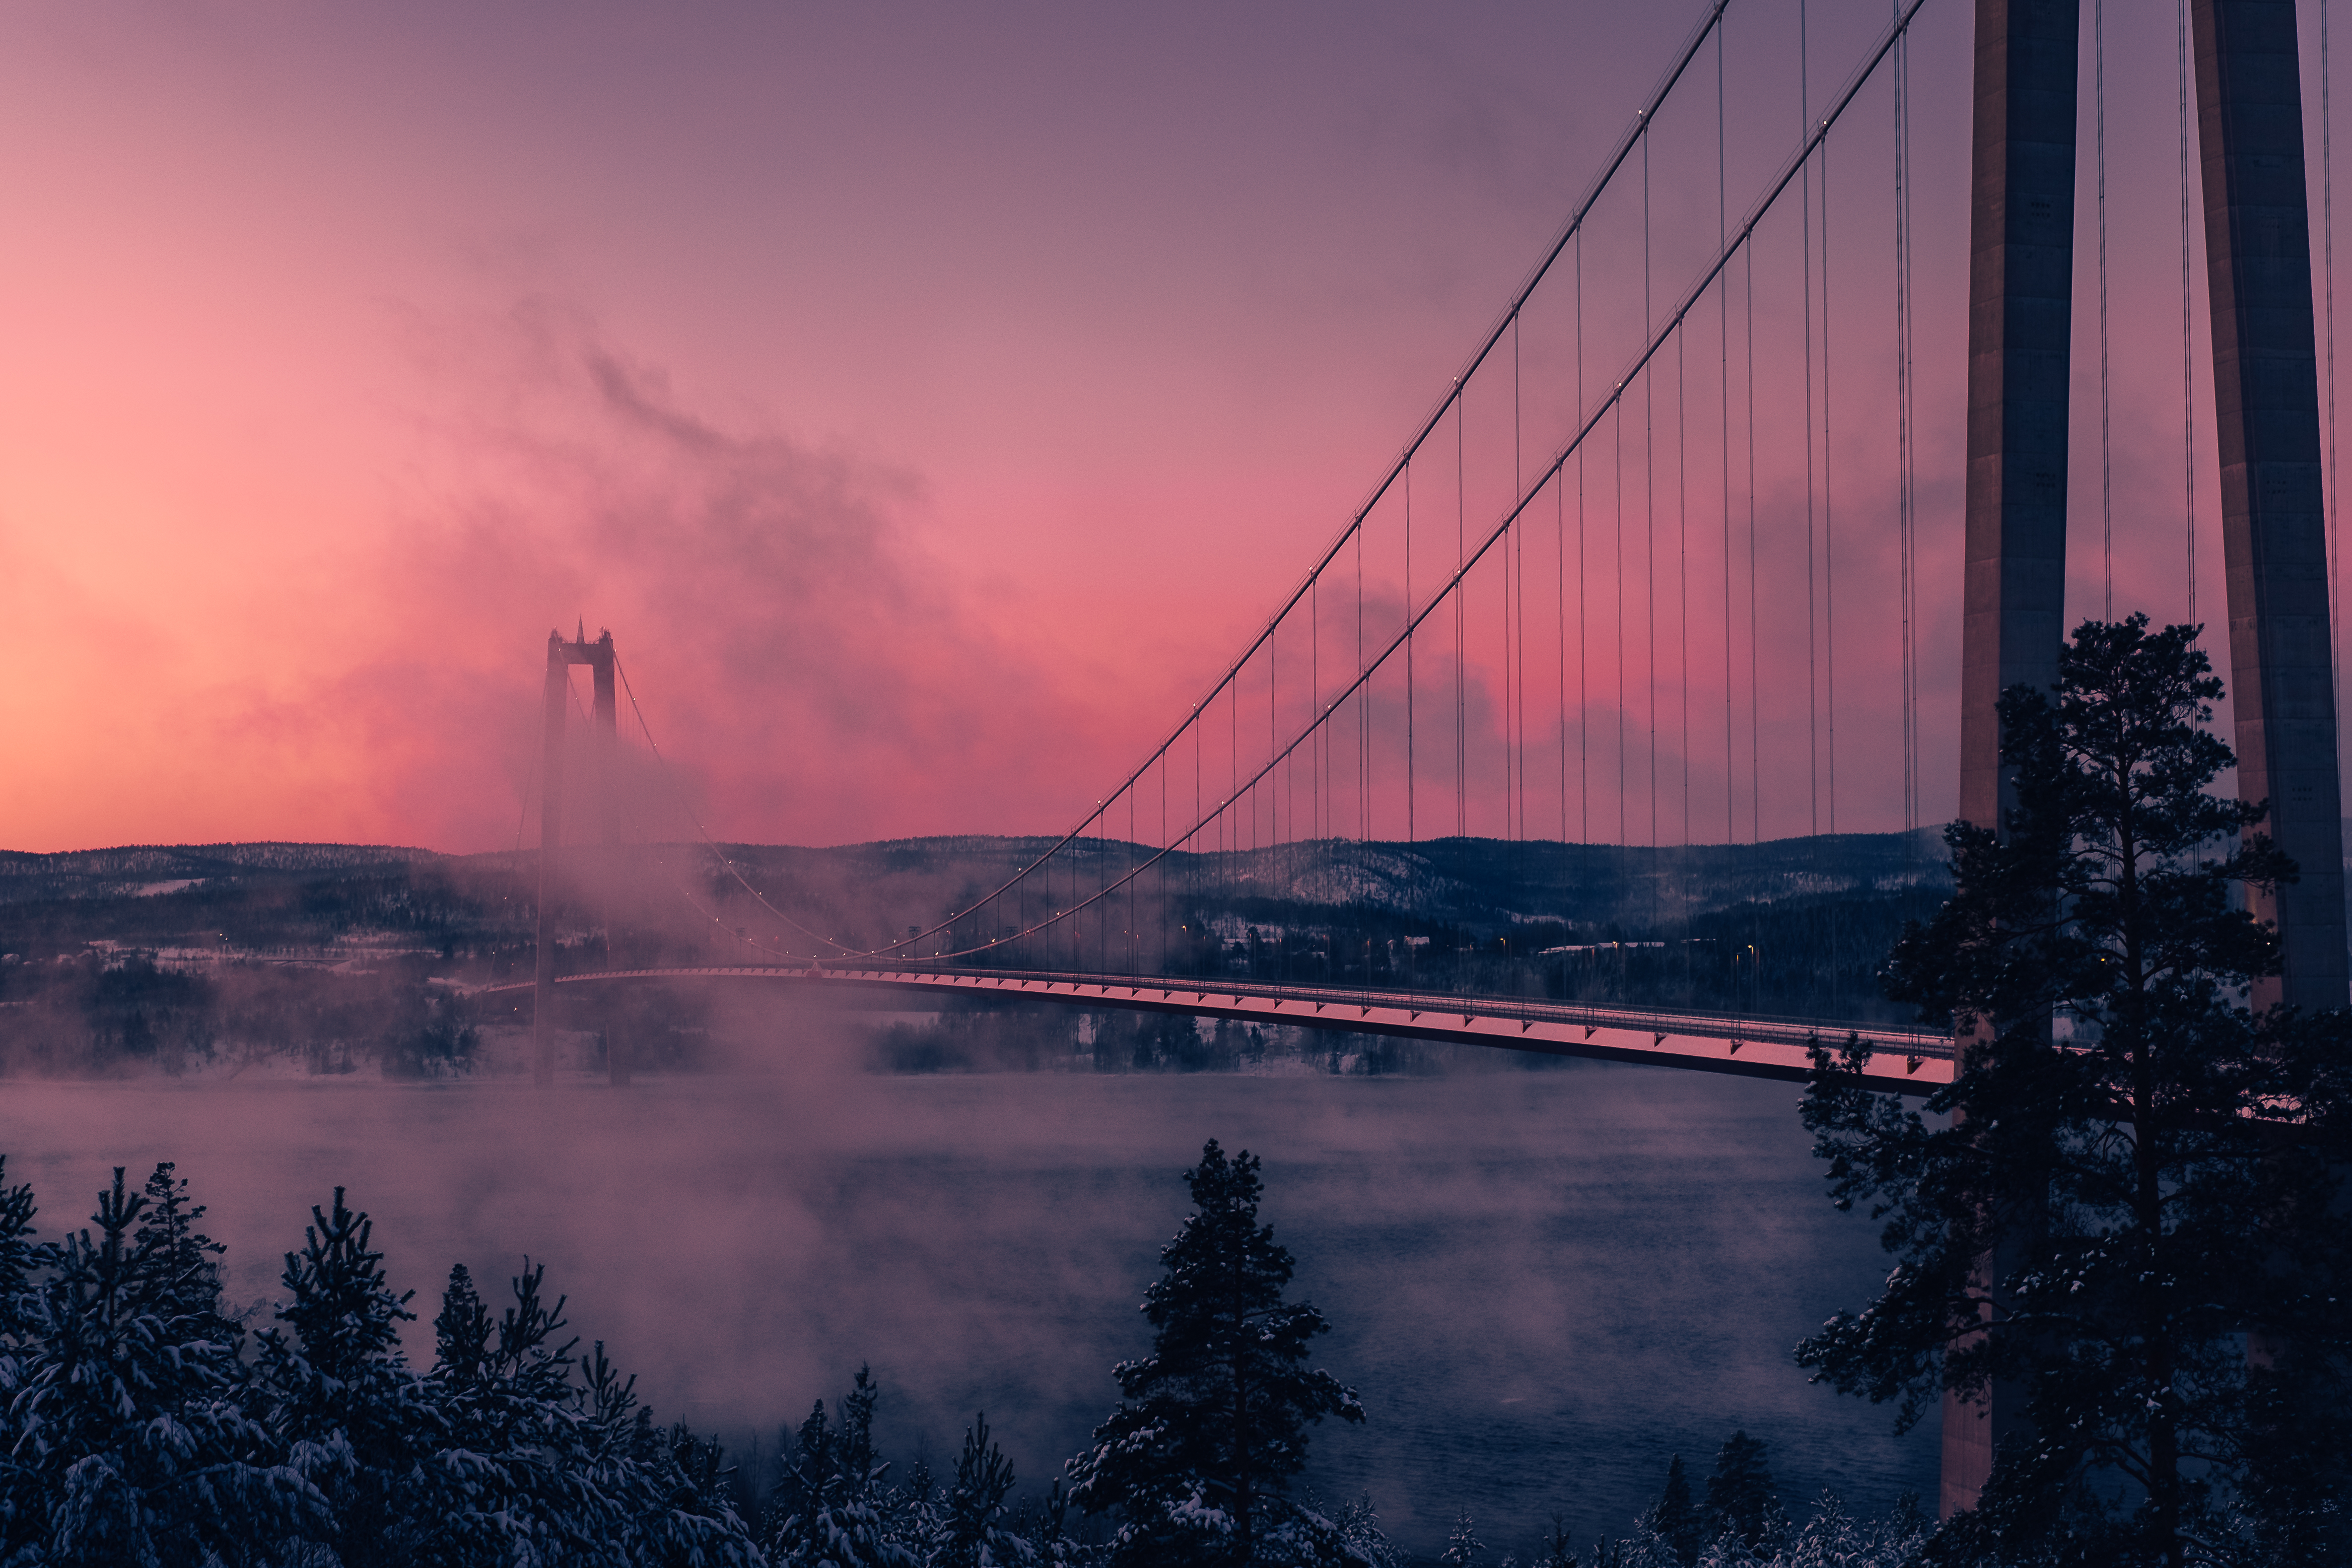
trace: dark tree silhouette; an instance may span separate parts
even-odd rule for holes
[[[1840,1207],[1868,1204],[1898,1262],[1880,1297],[1802,1344],[1799,1359],[1843,1391],[1898,1401],[1906,1426],[1946,1387],[1975,1396],[1997,1380],[2024,1392],[2034,1437],[2000,1454],[1981,1507],[1960,1529],[1987,1551],[2062,1540],[2138,1563],[2178,1563],[2210,1515],[2228,1508],[2269,1534],[2278,1561],[2314,1561],[2313,1511],[2347,1450],[2338,1402],[2294,1398],[2297,1387],[2337,1386],[2352,1336],[2352,1274],[2344,1228],[2327,1218],[2352,1142],[2352,1030],[2341,1010],[2313,1017],[2249,1009],[2249,983],[2277,969],[2275,939],[2232,895],[2293,876],[2293,867],[2255,831],[2266,810],[2206,792],[2234,758],[2208,723],[2222,689],[2186,625],[2153,632],[2139,617],[2080,626],[2064,651],[2055,695],[2013,687],[2001,702],[2005,762],[2016,770],[2005,835],[1958,823],[1948,831],[1958,891],[1933,920],[1907,931],[1885,966],[1889,990],[1969,1040],[1957,1081],[1926,1104],[1947,1125],[1860,1088],[1857,1059],[1820,1053],[1803,1109]],[[2277,1350],[2249,1363],[2245,1335]]]
[[[1695,1564],[1706,1539],[1706,1521],[1694,1497],[1679,1454],[1672,1456],[1662,1492],[1640,1521],[1643,1527],[1657,1537],[1680,1563]]]
[[[1750,1553],[1761,1551],[1766,1536],[1782,1519],[1773,1479],[1766,1460],[1767,1444],[1738,1430],[1724,1443],[1717,1457],[1715,1469],[1706,1485],[1706,1513],[1710,1531],[1717,1537],[1735,1536]]]
[[[1333,1526],[1289,1500],[1288,1485],[1305,1463],[1307,1426],[1329,1416],[1360,1422],[1364,1415],[1353,1390],[1305,1364],[1312,1340],[1330,1326],[1311,1304],[1285,1301],[1296,1261],[1258,1219],[1259,1161],[1244,1150],[1230,1160],[1213,1139],[1186,1177],[1196,1210],[1160,1255],[1166,1273],[1148,1289],[1143,1309],[1156,1332],[1151,1354],[1114,1368],[1125,1400],[1095,1433],[1096,1446],[1071,1461],[1072,1496],[1087,1511],[1120,1514],[1114,1555],[1122,1563],[1230,1564],[1299,1560],[1318,1551],[1339,1552]]]

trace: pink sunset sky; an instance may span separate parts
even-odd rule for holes
[[[738,840],[819,843],[941,832],[1059,831],[1112,786],[1205,688],[1360,503],[1551,238],[1700,7],[1571,3],[1461,6],[195,5],[16,8],[0,20],[0,638],[6,653],[0,844],[23,850],[262,839],[394,841],[461,852],[510,846],[525,809],[547,630],[612,628],[638,698],[713,832]],[[2116,609],[2183,610],[2175,63],[2170,9],[2108,42]],[[1930,0],[1913,46],[1923,812],[1937,821],[1953,799],[1969,24],[1966,0]],[[1885,449],[1885,238],[1839,240],[1852,300],[1840,527],[1859,542],[1841,593],[1849,826],[1900,827]],[[1794,3],[1733,5],[1732,116],[1729,185],[1735,216],[1795,141],[1799,110],[1765,68],[1793,52]],[[1714,232],[1712,63],[1693,141],[1661,120],[1660,220]],[[2077,355],[2077,609],[2098,610],[2097,383],[2087,334]],[[1814,0],[1813,96],[1846,75],[1888,8]],[[1864,127],[1832,147],[1856,213],[1886,201],[1885,136]],[[1759,458],[1765,508],[1801,504],[1802,444]],[[2207,621],[2219,623],[2218,508],[2200,500]],[[1655,274],[1661,299],[1690,277],[1681,250]],[[1693,437],[1711,508],[1722,455]],[[1801,831],[1801,811],[1766,808],[1762,831]],[[1622,285],[1624,245],[1589,264]],[[1798,373],[1768,344],[1761,374]]]

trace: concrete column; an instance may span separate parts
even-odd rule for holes
[[[1960,815],[1969,822],[1998,828],[2009,793],[2000,768],[1998,700],[2011,684],[2054,686],[2063,626],[2079,0],[1979,0],[1976,21],[1962,695]]]
[[[597,643],[580,645],[592,674],[595,782],[602,862],[599,890],[607,937],[606,964],[608,967],[626,967],[619,929],[628,908],[628,891],[622,880],[619,813],[615,794],[617,784],[617,716],[615,657],[612,632],[603,629]],[[619,987],[606,987],[603,1017],[609,1085],[626,1088],[631,1081],[630,1044],[625,1030],[625,992]]]
[[[2300,882],[2257,901],[2256,913],[2277,923],[2284,950],[2284,975],[2257,988],[2256,1003],[2282,1000],[2310,1009],[2347,1004],[2347,956],[2322,462],[2296,17],[2293,0],[2192,0],[2193,25],[2230,622],[2231,682],[2241,798],[2271,802],[2266,830],[2300,868]]]
[[[1998,700],[2011,685],[2054,687],[2063,636],[2080,0],[1977,0],[1975,45],[1960,803],[1962,820],[1998,830],[2014,789],[2000,762]],[[1942,1411],[1939,1516],[1975,1507],[2000,1442],[2024,1424],[2022,1391],[1997,1385],[1979,1401],[1946,1396]],[[2011,1269],[2017,1239],[2011,1239],[1981,1264],[1987,1285]]]
[[[537,908],[532,1061],[535,1086],[544,1089],[552,1087],[554,1071],[554,1005],[553,995],[558,852],[561,841],[565,720],[569,705],[568,660],[560,632],[551,632],[543,695],[543,737],[541,837]]]

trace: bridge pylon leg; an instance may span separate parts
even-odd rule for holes
[[[561,840],[565,722],[570,695],[565,645],[559,632],[551,632],[543,697],[543,744],[541,827],[541,836],[538,870],[532,1054],[534,1085],[541,1090],[552,1087],[554,1072],[554,975],[558,855]]]
[[[591,803],[602,847],[594,857],[601,862],[582,883],[590,909],[601,908],[606,923],[608,965],[615,964],[614,917],[624,906],[620,886],[614,793],[617,760],[615,659],[613,635],[606,629],[596,642],[562,639],[560,631],[550,632],[543,702],[543,752],[531,1070],[536,1086],[550,1089],[554,1082],[556,914],[561,891],[563,782],[566,758],[565,728],[571,700],[569,671],[573,664],[590,665],[593,684],[592,726],[597,737],[590,760]],[[629,1082],[625,1051],[608,1007],[606,1036],[608,1072],[615,1087]]]
[[[2282,1001],[2311,1009],[2346,1006],[2348,967],[2323,468],[2297,25],[2294,0],[2192,0],[2194,42],[2228,599],[2231,681],[2241,798],[2270,801],[2266,831],[2298,865],[2297,882],[2253,897],[2255,913],[2276,922],[2284,953],[2282,976],[2257,986],[2255,1004]]]
[[[2080,0],[1978,0],[1975,21],[1960,797],[1961,819],[2000,830],[2013,796],[2013,775],[2001,764],[1998,702],[2011,685],[2054,687],[2063,637]],[[2000,1442],[2022,1422],[2022,1392],[1998,1383],[1977,1400],[1946,1396],[1942,1410],[1939,1512],[1945,1518],[1976,1506]],[[2010,1246],[1998,1246],[1980,1266],[1988,1286],[2002,1275]]]

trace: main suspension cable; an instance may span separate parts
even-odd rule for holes
[[[1577,454],[1601,419],[1620,413],[1622,396],[1633,378],[1645,372],[1668,337],[1680,330],[1687,315],[1709,287],[1717,282],[1734,256],[1748,246],[1757,226],[1790,183],[1796,182],[1833,125],[1896,43],[1904,35],[1926,0],[1911,0],[1857,66],[1820,120],[1810,125],[1798,148],[1766,187],[1743,221],[1739,230],[1720,247],[1718,256],[1703,270],[1670,317],[1662,324],[1654,324],[1648,330],[1647,340],[1597,407],[1586,413],[1576,430],[1538,479],[1534,487],[1525,492],[1475,551],[1466,552],[1454,571],[1431,596],[1428,602],[1417,612],[1412,611],[1409,591],[1406,601],[1408,617],[1404,627],[1370,664],[1360,668],[1347,688],[1310,717],[1306,729],[1254,775],[1248,784],[1252,787],[1265,778],[1331,715],[1339,704],[1352,695],[1368,683],[1372,673],[1401,648],[1407,653],[1407,688],[1410,706],[1412,682],[1410,677],[1412,640],[1420,624],[1456,591],[1468,572],[1517,520],[1542,486],[1559,475],[1569,457]],[[1248,658],[1261,646],[1293,604],[1306,593],[1315,576],[1333,560],[1379,498],[1395,480],[1409,475],[1410,451],[1376,489],[1373,497],[1341,532],[1293,595],[1212,691],[1212,696],[1194,707],[1195,716],[1215,695],[1229,694],[1233,679]],[[950,928],[953,919],[976,911],[1024,883],[1026,877],[1048,862],[1054,853],[1075,841],[1108,807],[1100,805],[1079,824],[1009,880],[957,915],[910,936],[856,956],[873,956],[901,951],[913,943]],[[1160,862],[1171,851],[1164,845],[1159,852],[1071,908],[1060,911],[1028,929],[1036,931],[1058,919],[1076,915],[1097,900],[1116,891]],[[1662,90],[1672,86],[1719,19],[1729,0],[1721,0],[1711,9],[1662,85]],[[1118,789],[1105,798],[1106,801],[1113,800],[1140,779],[1144,771],[1180,738],[1185,728],[1194,727],[1195,719],[1189,716]],[[1531,277],[1528,287],[1575,235],[1594,198],[1589,197],[1579,208],[1569,227]],[[1197,821],[1181,841],[1190,842],[1213,817],[1222,816],[1236,801],[1244,787],[1235,776],[1228,797],[1213,813],[1196,810]],[[1629,132],[1601,183],[1605,184],[1606,173],[1612,173],[1631,149],[1631,141],[1644,130],[1654,109],[1655,99],[1652,108],[1644,110],[1633,130]],[[1460,394],[1467,372],[1454,385],[1412,445],[1415,449]],[[989,941],[954,952],[938,954],[939,957],[960,957],[999,947],[1018,936]],[[1506,312],[1487,342],[1474,359],[1472,370],[1499,340],[1502,329],[1509,325],[1509,312]],[[1408,813],[1409,833],[1412,821],[1412,769],[1410,759],[1410,723],[1408,730]],[[773,910],[757,892],[743,884],[761,903],[798,929],[807,932],[808,928]],[[1625,805],[1624,791],[1620,788],[1621,842]],[[1621,775],[1624,762],[1624,752],[1621,740],[1620,752]],[[838,948],[843,946],[828,937],[822,938]],[[1623,720],[1623,706],[1620,703],[1621,735]],[[1623,669],[1620,657],[1620,680],[1622,687]],[[1233,759],[1237,768],[1237,749]],[[1621,639],[1622,617],[1619,616]],[[1408,545],[1407,557],[1409,571],[1410,551]],[[1199,737],[1196,729],[1196,756]]]

